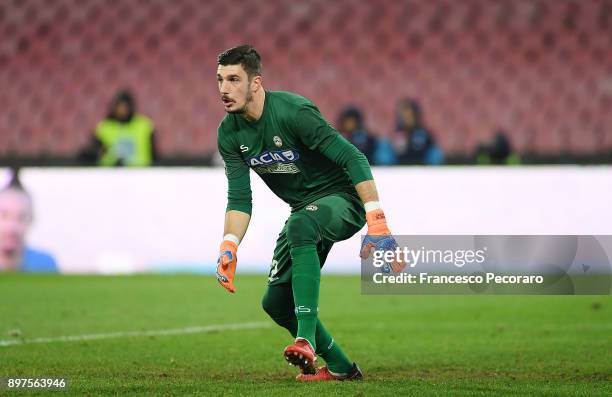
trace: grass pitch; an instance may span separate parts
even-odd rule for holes
[[[322,276],[320,316],[336,339],[361,367],[366,377],[364,381],[303,384],[295,382],[296,369],[286,365],[281,352],[291,339],[286,331],[272,324],[260,307],[260,299],[265,287],[266,277],[237,275],[237,294],[231,296],[218,286],[213,276],[130,276],[126,277],[66,276],[39,276],[13,274],[0,276],[0,340],[27,341],[31,339],[135,331],[134,335],[103,339],[0,346],[0,377],[69,377],[69,390],[51,395],[259,395],[274,396],[303,395],[379,396],[422,395],[460,396],[481,395],[580,395],[587,396],[612,395],[612,297],[608,296],[361,296],[358,277]],[[223,324],[239,324],[266,321],[270,327],[187,334],[138,336],[138,332]],[[49,391],[9,391],[0,388],[0,395],[49,395]]]

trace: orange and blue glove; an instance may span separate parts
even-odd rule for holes
[[[360,255],[362,259],[366,259],[371,255],[372,251],[394,251],[398,246],[387,225],[385,216],[383,210],[379,208],[366,212],[366,219],[368,227],[367,235],[364,237],[361,248]],[[405,267],[405,263],[403,263],[396,257],[394,260],[383,267],[383,272],[389,272],[389,266],[394,272],[399,273]]]
[[[222,286],[231,293],[234,293],[236,289],[233,282],[234,280],[237,263],[237,244],[231,241],[225,240],[221,243],[219,256],[217,262],[216,276],[219,283]]]

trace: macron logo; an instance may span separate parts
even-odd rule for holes
[[[311,310],[311,308],[301,305],[300,306],[296,306],[294,310],[296,314],[301,313],[310,313],[314,310]],[[317,313],[319,312],[319,308],[318,307],[315,309]]]

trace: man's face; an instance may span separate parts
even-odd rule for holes
[[[415,117],[414,112],[411,106],[404,106],[402,109],[402,117],[406,126],[410,127],[414,126],[415,122]]]
[[[32,213],[30,200],[28,196],[22,192],[13,189],[10,189],[0,192],[0,251],[7,253],[12,253],[19,250],[23,247],[26,232],[32,218]]]
[[[114,111],[115,116],[119,119],[122,120],[127,118],[130,112],[130,107],[128,103],[124,101],[121,101],[116,104]]]
[[[224,108],[227,113],[244,113],[252,100],[253,94],[259,87],[261,78],[257,75],[249,81],[248,75],[241,65],[219,65],[217,71],[217,76],[218,86]]]
[[[351,133],[357,129],[357,121],[355,117],[353,116],[346,116],[342,121],[341,129],[342,131],[350,134]]]

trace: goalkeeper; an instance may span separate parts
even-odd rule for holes
[[[333,244],[353,236],[367,221],[368,231],[360,253],[365,259],[373,249],[393,249],[396,245],[386,224],[368,162],[362,154],[323,119],[317,107],[307,99],[292,93],[267,91],[262,87],[261,58],[253,47],[244,45],[224,51],[218,57],[217,80],[221,100],[227,113],[218,128],[218,148],[224,160],[228,186],[228,202],[217,270],[218,282],[231,293],[235,292],[234,280],[237,261],[237,249],[248,228],[251,211],[250,169],[254,170],[275,194],[290,205],[291,213],[277,239],[265,294],[262,301],[263,308],[277,324],[287,329],[296,340],[284,350],[285,360],[301,369],[297,379],[303,381],[350,380],[363,378],[360,369],[349,359],[318,318],[318,305],[321,268]],[[389,264],[397,273],[403,268],[403,264],[396,262]],[[322,357],[327,365],[317,369],[316,356]]]

